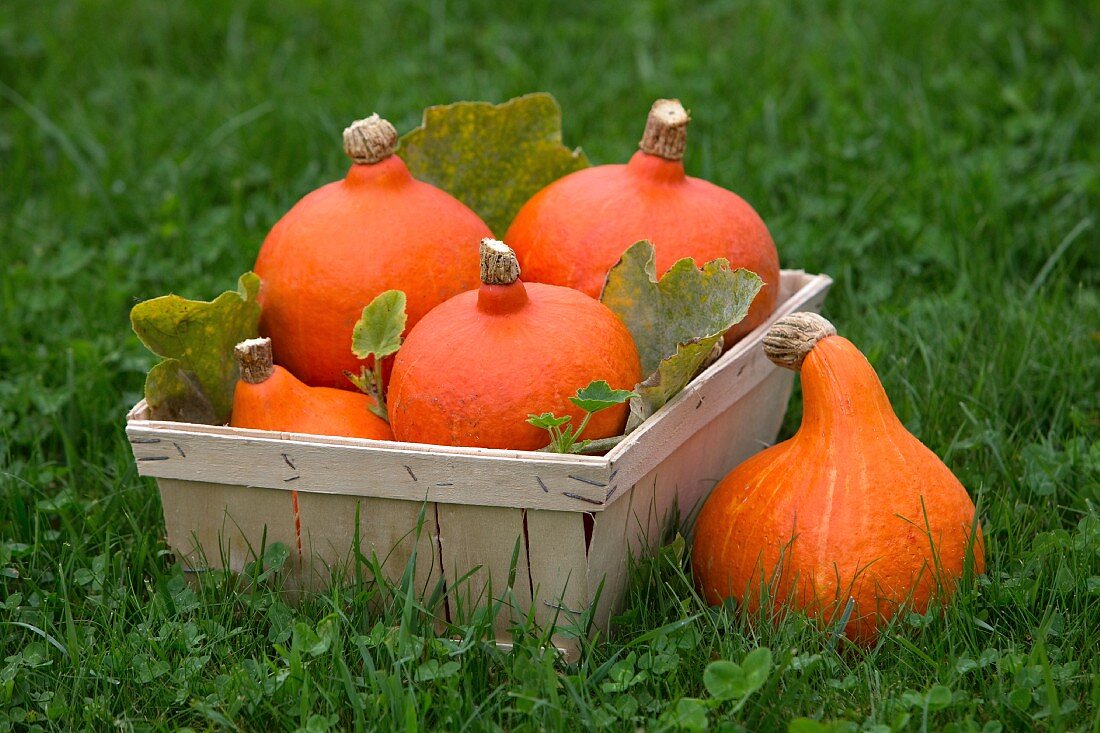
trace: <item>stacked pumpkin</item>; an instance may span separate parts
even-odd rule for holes
[[[263,245],[255,269],[263,280],[261,330],[268,338],[239,345],[240,375],[231,425],[449,445],[535,450],[546,445],[546,434],[525,422],[528,415],[546,410],[581,418],[569,397],[594,380],[631,390],[643,377],[632,336],[614,314],[597,300],[609,270],[635,240],[653,242],[658,275],[686,256],[699,265],[719,258],[758,273],[764,282],[745,319],[724,336],[728,345],[765,321],[776,307],[779,262],[768,230],[756,212],[736,194],[686,174],[682,163],[689,115],[676,100],[658,100],[651,109],[638,150],[626,165],[604,165],[577,171],[549,185],[524,204],[500,243],[472,210],[437,187],[415,179],[396,153],[397,130],[376,115],[356,122],[344,132],[345,151],[354,162],[346,176],[305,196],[275,225]],[[972,502],[949,470],[900,425],[869,363],[823,319],[803,314],[774,325],[765,343],[775,362],[803,371],[805,421],[795,437],[750,459],[719,483],[698,519],[693,563],[697,580],[711,603],[732,596],[747,606],[791,604],[828,624],[841,619],[850,638],[868,643],[905,602],[919,610],[950,593],[969,556],[980,573],[983,562]],[[365,366],[348,348],[362,308],[384,291],[397,289],[407,296],[407,337],[395,360],[380,371],[390,424],[370,413],[371,400],[351,389],[345,374]],[[625,427],[626,406],[594,415],[586,434],[595,438],[619,435]]]
[[[345,178],[307,194],[273,227],[262,247],[254,269],[263,282],[261,332],[271,339],[275,362],[310,388],[352,388],[346,374],[372,364],[357,360],[348,348],[362,308],[385,290],[403,290],[407,300],[407,339],[396,359],[382,370],[393,434],[399,441],[532,450],[546,446],[546,433],[526,423],[527,416],[547,410],[581,418],[569,397],[594,380],[604,380],[613,388],[632,389],[643,377],[631,335],[615,315],[597,300],[608,272],[632,243],[645,238],[652,241],[660,274],[686,256],[700,265],[718,258],[758,273],[765,283],[745,320],[725,335],[729,344],[766,319],[775,306],[780,271],[775,247],[761,218],[736,194],[686,174],[682,162],[689,116],[677,100],[659,100],[651,108],[639,149],[628,164],[599,166],[578,171],[547,186],[522,207],[501,243],[491,239],[490,229],[466,206],[442,190],[414,178],[395,151],[398,138],[395,127],[376,115],[357,121],[344,131],[344,148],[353,163]],[[623,404],[593,416],[586,429],[588,438],[612,437],[624,431],[627,409]],[[378,438],[377,426],[354,428],[340,419],[328,430]],[[271,397],[289,381],[281,374],[264,388]],[[304,431],[290,410],[279,429]],[[233,414],[233,426],[260,427],[259,423]]]

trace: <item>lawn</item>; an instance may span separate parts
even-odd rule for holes
[[[243,3],[8,3],[0,27],[0,730],[347,730],[719,729],[724,730],[1100,730],[1100,106],[1100,13],[1094,3],[809,2],[597,3]],[[464,643],[441,640],[400,587],[333,590],[291,608],[267,579],[241,594],[225,579],[192,591],[167,546],[154,482],[137,477],[122,425],[153,360],[128,329],[134,302],[168,292],[212,298],[251,266],[266,231],[299,196],[346,171],[338,133],[351,120],[377,110],[407,132],[427,105],[466,99],[502,100],[534,90],[550,90],[563,106],[565,139],[597,162],[626,161],[653,98],[677,95],[694,113],[686,168],[745,196],[767,221],[785,266],[830,274],[836,281],[825,312],[875,365],[902,421],[954,470],[978,504],[987,548],[988,574],[966,582],[946,611],[904,615],[872,650],[846,649],[793,615],[775,626],[699,602],[676,546],[639,561],[617,630],[570,665],[559,662],[530,629],[517,628],[510,655],[488,645],[485,619],[452,630]],[[742,700],[714,701],[703,681],[708,662],[742,659],[759,646],[771,649],[772,663],[760,688]],[[783,431],[790,435],[800,415],[796,393]]]

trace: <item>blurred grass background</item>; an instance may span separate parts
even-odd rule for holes
[[[1100,639],[1100,354],[1100,235],[1100,80],[1097,3],[798,2],[466,3],[420,3],[9,3],[0,17],[0,728],[352,727],[478,729],[695,726],[682,699],[704,695],[701,672],[711,657],[738,658],[759,643],[772,646],[778,665],[767,686],[736,714],[720,706],[709,710],[711,727],[783,729],[799,715],[869,730],[1100,729],[1100,669],[1091,651]],[[561,668],[522,631],[513,656],[437,642],[425,621],[367,609],[372,591],[337,593],[292,610],[270,593],[195,598],[166,553],[154,484],[136,477],[121,426],[152,361],[128,330],[131,304],[167,292],[212,298],[251,266],[267,228],[302,194],[345,173],[339,133],[350,120],[378,111],[407,132],[428,105],[467,99],[499,101],[534,90],[551,91],[563,107],[565,143],[582,147],[594,162],[624,162],[635,148],[651,100],[675,95],[693,112],[686,168],[743,195],[768,222],[784,266],[829,273],[837,280],[825,313],[873,360],[902,420],[955,470],[981,506],[991,572],[964,590],[947,615],[907,619],[872,653],[837,655],[795,619],[777,629],[753,628],[737,612],[699,605],[674,552],[642,566],[618,635],[571,668]],[[330,643],[313,655],[309,633]],[[786,430],[798,424],[794,400]]]

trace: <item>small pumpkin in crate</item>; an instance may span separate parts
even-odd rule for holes
[[[371,412],[373,400],[365,394],[323,387],[308,387],[282,367],[273,364],[271,338],[247,339],[237,345],[234,351],[240,370],[240,378],[235,388],[230,425],[234,427],[325,435],[370,438],[380,440],[393,440],[393,434],[388,424]]]
[[[262,245],[254,270],[263,280],[261,332],[275,339],[277,362],[309,385],[351,389],[344,372],[358,372],[363,365],[346,347],[363,306],[384,290],[404,290],[410,327],[428,311],[451,296],[476,287],[477,258],[467,244],[491,233],[475,212],[444,191],[412,177],[404,162],[394,154],[398,134],[391,124],[375,115],[355,122],[344,131],[345,152],[354,162],[344,179],[326,185],[305,196],[276,223]]]
[[[736,467],[716,487],[702,509],[696,525],[693,564],[696,579],[709,603],[732,597],[755,611],[763,601],[778,609],[788,601],[826,625],[846,620],[845,635],[858,642],[870,644],[903,604],[922,613],[936,596],[945,601],[961,576],[972,551],[974,571],[984,572],[983,546],[973,504],[964,487],[941,460],[908,431],[894,413],[876,373],[864,356],[825,319],[813,313],[796,313],[779,320],[763,339],[767,356],[778,365],[801,372],[804,406],[802,425],[792,438],[765,450]]]
[[[642,379],[640,361],[630,333],[614,313],[600,303],[571,288],[522,281],[515,253],[502,242],[486,238],[480,242],[480,288],[458,295],[434,309],[410,331],[395,360],[387,400],[391,425],[398,440],[443,445],[536,450],[547,446],[547,432],[527,423],[528,416],[548,411],[571,416],[577,425],[586,414],[569,401],[579,389],[597,380],[604,380],[614,389],[631,389]],[[620,404],[592,415],[584,437],[595,439],[620,435],[625,425],[628,406]]]
[[[633,242],[646,239],[654,243],[656,275],[662,275],[677,261],[690,256],[697,266],[723,257],[734,268],[743,267],[759,275],[765,281],[746,318],[727,332],[725,342],[728,346],[764,321],[776,306],[779,282],[779,263],[775,245],[762,219],[750,205],[734,193],[702,179],[686,176],[682,160],[689,116],[678,100],[658,100],[651,108],[639,149],[626,165],[602,165],[577,171],[544,187],[521,208],[504,238],[515,250],[528,280],[572,287],[598,298],[608,272]]]

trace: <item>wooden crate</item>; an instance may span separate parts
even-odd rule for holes
[[[415,553],[415,583],[427,595],[444,582],[448,596],[440,613],[457,621],[490,598],[507,601],[496,621],[499,640],[505,641],[514,616],[531,610],[539,624],[555,627],[554,644],[575,652],[577,628],[583,617],[604,630],[622,600],[628,559],[655,548],[671,517],[691,518],[717,481],[738,463],[776,440],[790,393],[794,373],[776,368],[762,353],[763,332],[779,317],[798,310],[819,311],[832,281],[826,276],[783,270],[779,306],[770,320],[743,339],[612,451],[602,457],[428,445],[297,434],[149,420],[144,400],[129,413],[126,431],[141,475],[156,477],[162,499],[168,543],[190,573],[221,567],[240,572],[263,543],[281,542],[291,549],[290,581],[300,587],[324,587],[333,568],[348,564],[356,536],[364,556],[376,555],[388,577],[398,580]]]

